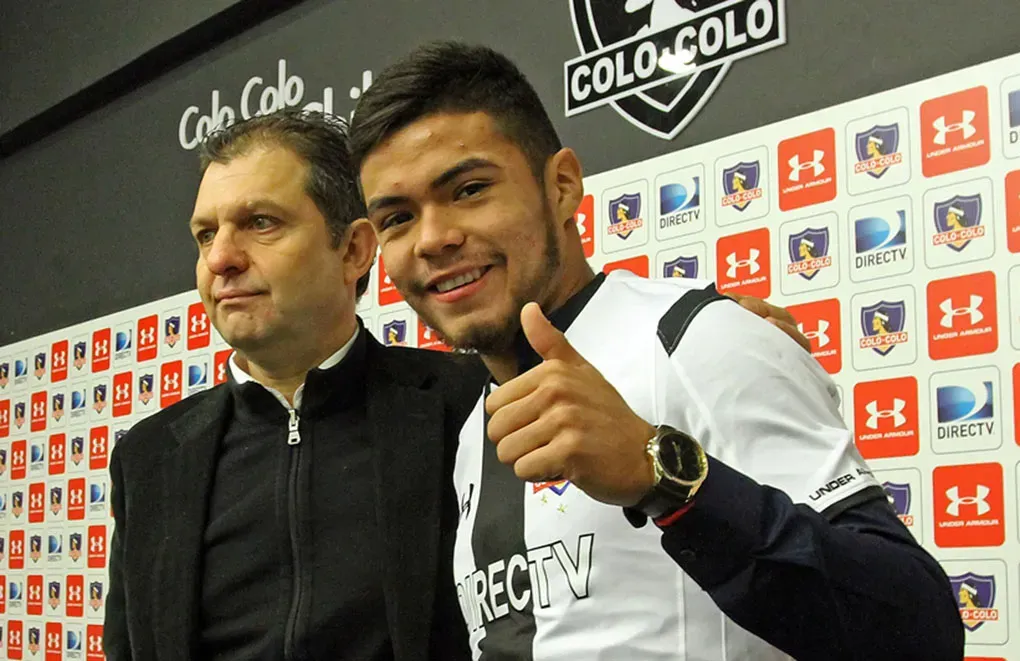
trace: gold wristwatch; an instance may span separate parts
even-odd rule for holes
[[[652,488],[633,509],[638,511],[653,519],[667,515],[686,505],[692,500],[706,478],[708,470],[707,456],[699,443],[691,436],[667,425],[661,425],[656,428],[656,435],[646,443],[646,452],[651,458],[655,482]]]

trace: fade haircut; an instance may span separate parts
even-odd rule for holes
[[[367,215],[358,184],[357,172],[350,157],[347,124],[343,119],[329,114],[293,109],[286,109],[245,120],[210,133],[199,147],[200,170],[203,175],[211,163],[226,164],[259,148],[278,147],[289,149],[308,165],[305,191],[323,215],[332,239],[332,249],[338,248],[353,221]],[[358,279],[355,294],[360,297],[366,292],[370,278],[370,271]]]
[[[494,120],[499,131],[520,149],[540,184],[547,159],[561,149],[561,142],[536,92],[521,72],[509,59],[489,48],[452,41],[437,41],[420,46],[383,71],[359,100],[351,125],[350,141],[354,163],[360,169],[369,153],[397,131],[426,116],[438,113],[461,113],[484,112]]]

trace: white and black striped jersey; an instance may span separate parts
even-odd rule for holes
[[[456,585],[475,659],[543,661],[767,661],[789,657],[732,622],[662,548],[657,527],[634,528],[620,508],[596,502],[571,483],[524,483],[496,459],[495,445],[486,439],[482,394],[462,431],[454,474],[461,512],[454,559]],[[599,277],[551,317],[573,346],[617,389],[636,413],[651,424],[667,424],[692,434],[713,458],[819,512],[833,511],[876,485],[839,414],[836,387],[811,356],[777,329],[732,302],[720,301],[709,283],[686,279],[648,280],[618,271]]]

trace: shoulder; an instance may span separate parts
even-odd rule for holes
[[[131,428],[115,445],[114,452],[121,462],[153,457],[159,454],[162,448],[174,442],[172,428],[175,423],[199,408],[205,406],[214,406],[218,402],[225,401],[229,396],[228,385],[222,384],[211,389],[194,394],[175,404],[135,423]]]

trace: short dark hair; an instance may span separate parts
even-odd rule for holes
[[[333,248],[339,247],[352,221],[367,215],[358,184],[357,172],[350,157],[347,124],[343,119],[329,114],[293,109],[285,109],[238,122],[210,133],[199,146],[200,169],[203,174],[211,163],[227,163],[260,147],[275,146],[289,149],[309,165],[305,190],[324,217],[331,234]],[[366,273],[357,281],[356,294],[360,298],[367,290],[371,273]]]
[[[359,100],[351,123],[350,142],[354,163],[359,169],[370,152],[394,133],[425,116],[441,112],[485,112],[495,120],[500,131],[522,151],[536,177],[541,178],[547,159],[561,149],[561,142],[537,93],[518,68],[506,57],[489,48],[452,41],[437,41],[420,46],[383,71]]]

